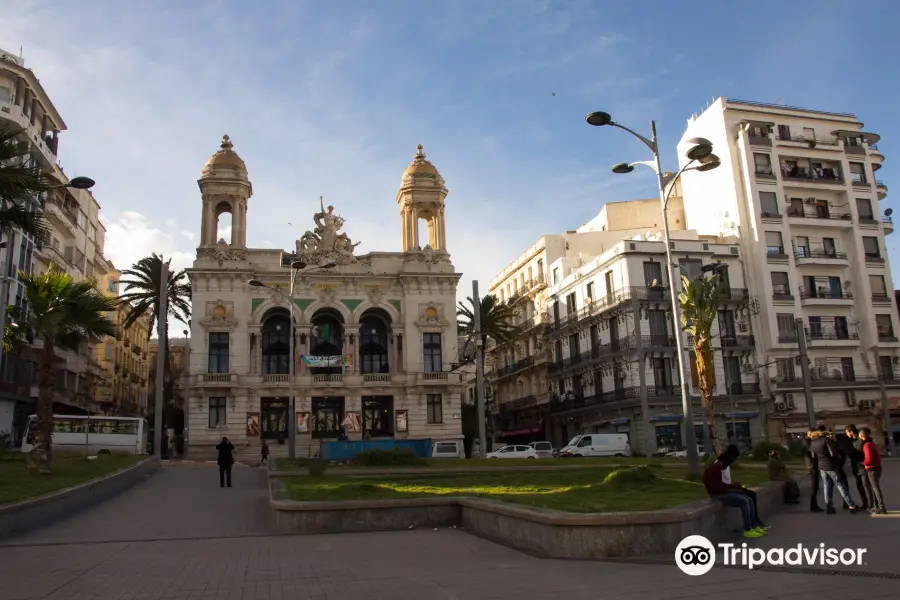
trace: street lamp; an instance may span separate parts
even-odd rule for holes
[[[669,197],[674,189],[674,185],[670,185],[667,191],[667,183],[673,183],[685,172],[690,170],[707,171],[717,168],[721,161],[714,155],[712,142],[704,138],[692,138],[687,141],[688,148],[685,155],[690,161],[672,177],[667,179],[664,175],[661,166],[658,139],[655,120],[650,122],[651,135],[649,139],[629,128],[614,121],[609,113],[598,111],[587,115],[585,119],[588,124],[594,126],[610,126],[625,130],[645,144],[653,153],[653,160],[630,163],[620,163],[612,167],[613,172],[618,174],[629,173],[639,164],[649,167],[656,172],[663,219],[663,231],[668,273],[671,290],[671,300],[673,320],[677,333],[675,337],[681,381],[682,406],[685,424],[685,439],[689,470],[694,474],[699,474],[700,468],[698,447],[693,422],[693,414],[684,344],[680,329],[680,309],[675,291],[674,264],[670,247],[667,205]]]
[[[291,271],[290,285],[288,294],[277,288],[270,286],[258,279],[251,279],[246,283],[253,287],[264,287],[278,294],[288,303],[290,319],[289,342],[289,383],[288,446],[288,455],[291,460],[296,459],[296,424],[295,401],[295,379],[296,363],[294,341],[295,305],[293,301],[294,287],[297,273],[306,269],[308,265],[304,262],[299,260],[291,260],[289,264]],[[336,263],[330,262],[314,267],[314,270],[335,268]]]

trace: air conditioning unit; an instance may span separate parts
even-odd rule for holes
[[[817,198],[813,197],[809,197],[804,200],[804,202],[807,204],[814,204],[817,202]]]
[[[747,323],[741,322],[739,324],[738,322],[738,327],[739,331],[744,332],[750,331],[749,330],[749,326]]]
[[[754,370],[754,365],[751,363],[747,362],[743,364],[743,371],[746,373],[752,373]]]
[[[794,399],[794,395],[793,393],[789,393],[787,394],[786,395],[786,403],[788,408],[792,410],[796,407]]]
[[[779,411],[785,411],[787,408],[786,403],[782,401],[776,401],[774,404],[775,409]]]
[[[860,400],[858,404],[860,410],[869,410],[873,408],[875,403],[871,400]]]

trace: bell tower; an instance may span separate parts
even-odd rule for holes
[[[219,218],[222,214],[229,213],[232,218],[232,228],[230,246],[237,248],[246,248],[246,217],[249,198],[252,196],[252,188],[245,163],[233,149],[233,145],[228,135],[222,137],[220,150],[211,156],[204,168],[198,183],[201,191],[202,209],[200,247],[216,246]]]
[[[400,207],[402,234],[402,251],[406,252],[420,249],[427,243],[434,251],[447,252],[445,227],[444,200],[448,193],[444,180],[433,164],[427,160],[422,144],[417,146],[416,155],[403,174],[400,190],[397,195],[397,202]],[[428,242],[419,239],[419,222],[422,218],[428,224]]]

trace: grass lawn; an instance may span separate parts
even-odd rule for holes
[[[147,456],[140,456],[116,454],[99,456],[96,460],[86,460],[84,456],[79,454],[54,454],[51,474],[33,474],[28,472],[25,466],[24,457],[20,452],[0,452],[0,505],[23,500],[48,494],[104,476],[134,464]]]
[[[423,464],[416,466],[400,466],[396,465],[374,466],[358,466],[353,464],[337,465],[330,467],[336,470],[349,469],[394,470],[432,468],[436,470],[443,469],[469,469],[517,467],[525,466],[534,467],[593,465],[599,466],[622,465],[636,466],[643,465],[666,464],[675,465],[684,464],[685,459],[679,458],[616,457],[598,457],[594,458],[545,459],[423,459]],[[302,458],[294,461],[284,458],[277,460],[277,469],[283,471],[306,470],[306,463]]]
[[[327,474],[323,477],[296,477],[282,479],[291,499],[301,501],[337,501],[412,498],[434,496],[474,496],[578,513],[658,510],[696,501],[707,497],[702,484],[682,480],[684,473],[676,469],[651,468],[627,469],[614,473],[613,469],[600,467],[593,469],[471,473],[467,474],[434,474],[414,476],[358,477]],[[755,485],[768,480],[765,470],[734,467],[733,478],[746,485]]]

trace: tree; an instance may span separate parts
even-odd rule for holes
[[[519,329],[512,324],[514,316],[514,310],[509,304],[498,301],[494,295],[486,295],[480,299],[480,338],[482,350],[486,348],[488,339],[492,339],[499,344],[510,343],[514,338]],[[468,306],[461,302],[458,304],[457,323],[459,335],[465,336],[467,345],[473,343],[478,332],[475,331],[475,303],[472,297],[467,297]],[[484,405],[488,443],[492,437],[491,424],[492,420],[486,403]],[[484,366],[484,353],[482,353],[481,364],[482,370]],[[477,409],[473,409],[475,414],[477,423]]]
[[[122,327],[127,329],[141,317],[147,316],[149,320],[148,342],[158,322],[162,318],[164,333],[158,351],[163,351],[168,358],[168,317],[173,317],[177,320],[187,324],[190,318],[191,310],[190,302],[191,288],[185,270],[174,272],[169,268],[168,279],[165,283],[167,298],[167,315],[161,315],[159,301],[162,288],[161,273],[164,257],[155,253],[134,263],[131,269],[123,271],[120,285],[124,287],[119,299],[128,311]],[[171,360],[165,360],[164,383],[163,389],[164,405],[168,407],[174,397],[174,380],[171,370]],[[165,263],[170,266],[171,259]],[[151,365],[151,374],[155,365]]]
[[[23,272],[19,272],[19,278],[24,287],[24,298],[27,310],[10,307],[11,320],[7,328],[10,337],[32,336],[43,343],[38,355],[38,397],[34,447],[27,459],[28,467],[48,474],[52,467],[53,401],[56,379],[56,371],[59,361],[55,355],[56,348],[78,351],[87,343],[101,341],[105,336],[118,336],[118,329],[106,316],[116,308],[116,301],[99,294],[94,280],[88,279],[79,281],[51,266],[50,270],[42,275],[30,276]]]
[[[723,279],[719,274],[715,273],[708,276],[692,280],[682,275],[682,289],[678,298],[681,310],[682,329],[692,336],[696,362],[697,373],[701,396],[706,413],[710,435],[717,455],[722,453],[723,449],[716,432],[715,410],[712,396],[714,381],[714,366],[712,350],[712,327],[718,316],[718,311],[724,297]]]
[[[30,160],[29,143],[22,138],[24,130],[20,128],[0,127],[0,232],[7,235],[13,231],[20,230],[40,240],[46,235],[47,227],[40,215],[28,210],[26,202],[36,194],[49,190],[60,184],[47,175]]]

